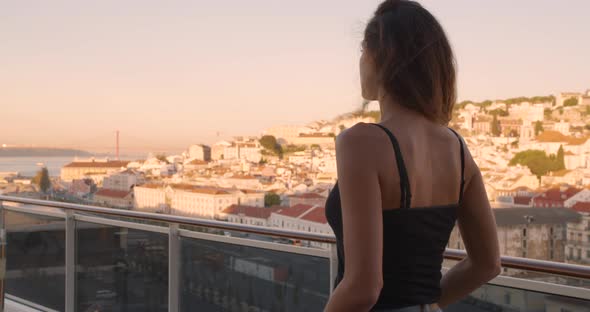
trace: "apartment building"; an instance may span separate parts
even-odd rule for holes
[[[500,247],[500,252],[502,255],[552,261],[562,262],[567,258],[565,253],[567,242],[567,238],[566,233],[569,223],[578,223],[581,219],[579,213],[570,209],[558,208],[547,208],[543,209],[535,208],[505,208],[493,210],[496,219],[498,236]],[[448,248],[464,249],[464,245],[457,227],[453,230],[448,243]]]
[[[124,170],[129,162],[127,161],[115,161],[105,160],[103,161],[94,160],[82,162],[74,161],[62,167],[60,177],[62,181],[69,182],[75,179],[82,179],[91,176],[99,176],[104,177],[117,172]],[[102,184],[102,178],[98,178],[97,184]]]
[[[272,212],[275,212],[286,207],[277,206],[271,207],[261,207],[245,205],[231,205],[223,210],[220,214],[220,219],[225,220],[232,223],[236,223],[253,225],[260,226],[269,226],[269,219]]]
[[[130,170],[126,170],[121,172],[115,173],[108,176],[103,179],[103,188],[106,189],[125,191],[129,191],[133,187],[144,183],[145,179],[143,174],[138,172],[134,172]]]
[[[133,190],[123,190],[107,189],[103,188],[98,190],[93,197],[93,201],[97,204],[112,208],[116,208],[129,209],[133,207]]]
[[[580,222],[571,222],[567,224],[567,243],[565,253],[566,251],[566,262],[586,265],[590,265],[590,201],[578,201],[570,208],[579,213],[581,217]]]
[[[211,160],[211,147],[201,144],[197,144],[189,146],[188,150],[186,154],[188,157],[188,159],[194,159],[198,160],[207,161]]]
[[[307,193],[301,193],[288,196],[288,206],[304,205],[319,206],[324,206],[327,198],[317,193],[311,192]]]

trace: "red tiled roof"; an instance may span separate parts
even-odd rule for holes
[[[562,192],[559,188],[554,188],[547,190],[538,197],[535,199],[543,199],[559,201],[561,200],[565,200],[571,197],[581,191],[582,190],[575,188],[571,187],[566,190]],[[562,198],[562,195],[565,195],[565,198]]]
[[[242,214],[248,217],[265,219],[269,218],[272,212],[275,212],[281,208],[271,207],[267,208],[263,207],[248,206],[242,205],[236,205],[234,204],[224,209],[222,212],[227,214],[231,214],[235,215]]]
[[[249,175],[234,175],[231,177],[229,178],[238,179],[257,179],[253,176]]]
[[[296,198],[311,199],[315,198],[319,199],[324,198],[326,197],[319,195],[321,194],[313,193],[303,193],[301,194],[297,194],[291,195],[288,197]]]
[[[532,198],[532,196],[515,196],[514,199],[514,204],[523,205],[530,205]]]
[[[254,190],[244,189],[240,189],[240,191],[246,194],[254,194],[263,193],[263,191]]]
[[[171,184],[172,189],[182,190],[185,191],[204,194],[216,195],[220,195],[231,194],[228,190],[220,188],[191,185],[185,184],[173,184],[172,186]]]
[[[540,142],[566,142],[573,145],[578,145],[582,144],[586,142],[587,138],[579,138],[566,136],[561,133],[557,131],[548,130],[541,133],[536,137],[536,140]]]
[[[284,208],[277,211],[275,212],[278,214],[290,217],[297,218],[310,209],[314,207],[310,205],[299,204],[291,207]]]
[[[95,194],[95,196],[109,197],[116,198],[125,198],[128,194],[129,196],[130,191],[125,191],[109,189],[99,189]]]
[[[313,222],[324,224],[328,223],[327,222],[325,214],[325,210],[324,207],[315,207],[315,208],[307,213],[301,217],[301,219]]]
[[[195,159],[188,163],[191,165],[204,165],[208,164],[208,162],[203,160],[197,159]]]
[[[590,213],[590,202],[577,202],[573,207],[572,205],[572,209],[578,212],[581,212]]]
[[[155,189],[161,188],[165,185],[160,184],[150,183],[146,184],[136,186],[138,187],[148,188]]]
[[[105,162],[97,161],[93,161],[91,162],[73,162],[68,164],[63,167],[66,168],[118,168],[125,167],[127,166],[129,162],[127,161],[109,161]]]

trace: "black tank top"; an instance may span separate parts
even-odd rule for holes
[[[383,210],[383,286],[377,303],[372,309],[386,309],[401,308],[414,305],[437,303],[441,294],[440,281],[442,276],[441,271],[444,251],[449,239],[450,234],[456,222],[457,210],[462,201],[464,184],[464,151],[463,142],[457,133],[450,129],[459,139],[461,151],[461,177],[459,198],[457,203],[449,205],[411,208],[411,201],[410,182],[398,142],[389,129],[378,124],[374,124],[386,132],[392,143],[400,176],[401,202],[399,209]],[[338,266],[338,273],[334,285],[338,285],[344,274],[344,256],[342,215],[339,188],[337,182],[328,196],[325,207],[327,219],[335,234],[337,244]]]

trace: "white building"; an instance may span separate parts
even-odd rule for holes
[[[271,213],[269,220],[269,225],[275,227],[292,230],[320,233],[328,234],[332,232],[325,218],[325,212],[324,207],[323,207],[302,204],[280,209]]]
[[[216,160],[225,159],[225,154],[224,156],[225,148],[231,146],[231,143],[230,143],[226,141],[221,141],[216,143],[215,143],[211,149],[211,158],[212,160]]]
[[[564,207],[568,208],[572,208],[576,203],[581,202],[590,202],[590,191],[589,189],[585,189],[581,191],[572,196],[568,199],[564,201]]]
[[[235,159],[244,159],[250,162],[258,162],[262,159],[261,150],[262,149],[260,143],[257,141],[251,141],[247,142],[235,142],[229,146],[224,147],[224,159],[230,160]]]
[[[279,144],[291,144],[294,138],[296,138],[302,132],[304,127],[295,125],[285,125],[281,126],[277,126],[266,129],[263,133],[263,135],[269,135],[274,136]]]
[[[556,99],[556,106],[563,106],[565,101],[571,98],[574,98],[579,99],[582,95],[582,94],[578,92],[561,92],[557,94]]]
[[[278,206],[269,208],[244,205],[231,205],[223,210],[220,214],[220,218],[229,222],[233,223],[246,224],[260,226],[269,226],[269,219],[272,212],[275,212],[283,208]]]
[[[222,210],[234,204],[238,204],[239,194],[226,189],[211,187],[205,187],[181,184],[179,185],[172,185],[167,188],[167,192],[170,199],[170,214],[212,219],[216,218]]]
[[[238,195],[238,202],[240,205],[244,205],[256,207],[264,207],[265,203],[264,201],[265,197],[265,192],[256,190],[242,189],[238,189],[240,190],[235,191]]]
[[[128,191],[135,185],[143,184],[145,179],[142,174],[138,173],[128,170],[122,172],[116,173],[106,177],[103,180],[103,188],[106,189]]]
[[[134,191],[134,202],[133,206],[135,210],[148,212],[167,213],[169,212],[169,202],[167,198],[166,189],[164,185],[150,184],[145,184],[147,185],[135,186]]]
[[[590,202],[586,201],[580,201],[572,206],[573,210],[578,212],[581,216],[580,222],[569,222],[567,225],[567,244],[565,250],[566,254],[565,257],[567,263],[572,263],[588,265],[590,264]]]
[[[232,176],[223,178],[219,180],[218,184],[224,187],[231,188],[246,189],[259,190],[262,186],[260,182],[257,178],[250,175],[245,175],[235,174]]]
[[[528,102],[523,102],[518,105],[514,105],[510,106],[509,111],[510,117],[516,119],[521,119],[524,121],[528,121],[532,122],[539,121],[544,121],[544,106],[541,104],[532,104]]]
[[[570,129],[570,123],[568,122],[564,122],[563,120],[559,122],[554,124],[554,130],[563,134],[564,135],[568,136],[571,134]]]
[[[211,149],[209,146],[201,144],[196,144],[198,145],[193,145],[189,146],[187,154],[188,154],[188,158],[192,160],[195,159],[204,161],[208,161],[211,160]]]
[[[76,179],[82,179],[94,176],[99,177],[97,182],[95,183],[100,184],[105,176],[124,170],[129,162],[125,161],[111,161],[107,160],[94,160],[81,162],[75,161],[62,167],[60,177],[62,181],[69,182]]]

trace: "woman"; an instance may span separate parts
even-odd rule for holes
[[[365,30],[360,67],[362,92],[365,99],[379,101],[382,121],[378,124],[360,123],[340,134],[336,143],[338,181],[326,203],[326,216],[336,236],[339,265],[335,288],[325,309],[329,312],[362,311],[437,311],[467,295],[500,273],[499,252],[495,223],[480,172],[461,138],[447,127],[456,98],[454,56],[443,29],[434,17],[416,2],[407,0],[386,0],[378,8]],[[441,277],[443,253],[455,223],[458,224],[468,256]]]

